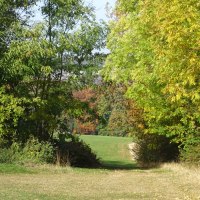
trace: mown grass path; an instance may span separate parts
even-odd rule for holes
[[[179,200],[188,199],[195,200],[200,198],[199,182],[195,181],[191,176],[183,175],[175,170],[170,170],[166,168],[161,169],[145,170],[109,170],[69,169],[65,171],[55,171],[49,168],[47,172],[44,171],[37,174],[0,174],[0,200],[25,200],[30,199],[34,200],[38,199],[45,200],[109,200],[115,199],[117,200],[146,199],[154,200],[158,199],[162,200],[181,199]]]
[[[127,167],[126,162],[130,162],[132,165],[132,160],[126,161],[128,154],[123,153],[120,155],[127,155],[122,158],[118,157],[110,161],[115,161],[119,164],[117,168],[113,167],[113,162],[109,163],[110,155],[107,151],[107,156],[103,157],[104,153],[102,152],[109,146],[108,151],[112,152],[112,146],[107,137],[102,139],[108,141],[108,145],[102,144],[101,147],[94,145],[101,156],[106,167],[99,169],[62,168],[53,166],[42,166],[35,168],[26,168],[26,170],[19,167],[17,171],[13,170],[13,166],[4,165],[0,165],[0,200],[132,200],[136,199],[157,200],[196,200],[200,199],[200,170],[189,169],[177,164],[168,164],[156,169],[152,169],[144,170],[135,168],[133,163],[133,168]],[[118,147],[115,151],[115,156],[124,150],[119,150],[123,146],[128,151],[123,145],[120,147],[115,140],[112,144]],[[87,142],[91,142],[91,138],[89,138]],[[124,144],[129,141],[124,142]]]
[[[101,160],[102,164],[104,168],[113,169],[132,169],[136,167],[136,164],[132,161],[128,146],[128,144],[132,142],[132,138],[128,137],[118,137],[102,136],[84,135],[80,137],[82,138],[81,139],[88,144]]]

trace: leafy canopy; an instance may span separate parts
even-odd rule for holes
[[[111,32],[108,38],[108,47],[112,52],[107,58],[105,67],[103,71],[105,78],[125,84],[128,88],[127,92],[127,96],[135,101],[140,108],[144,109],[144,117],[147,127],[145,132],[165,135],[172,138],[178,143],[185,143],[195,138],[199,137],[200,127],[200,45],[199,41],[200,35],[200,4],[198,0],[184,1],[174,0],[170,1],[150,0],[118,0],[115,12],[116,16],[116,20],[111,23]]]

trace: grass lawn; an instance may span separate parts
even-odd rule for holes
[[[32,167],[25,167],[12,165],[0,164],[0,200],[136,200],[191,200],[196,200],[200,199],[200,169],[189,169],[178,164],[167,164],[155,169],[150,169],[146,170],[135,168],[131,161],[128,153],[127,144],[131,142],[131,138],[100,137],[98,136],[84,136],[81,138],[93,148],[102,159],[103,165],[108,166],[100,169],[90,169],[63,167],[51,166],[47,165]],[[127,165],[131,165],[133,167],[127,167]]]
[[[135,167],[135,163],[131,160],[131,157],[128,148],[128,144],[132,142],[133,139],[129,137],[118,137],[102,136],[86,135],[82,135],[81,138],[84,142],[88,144],[101,160],[103,167],[107,168],[124,169],[132,169]]]

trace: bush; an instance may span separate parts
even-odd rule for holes
[[[53,163],[54,161],[54,149],[51,143],[47,142],[39,142],[38,139],[32,138],[25,144],[25,145],[23,149],[22,150],[21,159],[19,159],[23,162],[43,163]]]
[[[146,167],[158,164],[158,163],[162,162],[177,161],[179,153],[179,151],[178,144],[170,143],[170,139],[165,137],[166,136],[153,135],[147,134],[149,135],[143,135],[143,137],[138,140],[138,145],[136,145],[140,148],[136,148],[134,154],[136,155],[135,157],[139,164],[142,166]]]
[[[1,148],[0,151],[0,163],[12,163],[14,161],[13,156],[14,156],[13,151],[9,148]]]
[[[77,137],[68,134],[64,134],[58,139],[53,141],[54,143],[52,144],[48,142],[39,142],[38,139],[31,138],[23,145],[15,142],[8,148],[0,148],[0,163],[15,163],[27,165],[49,163],[56,163],[63,166],[70,165],[68,166],[85,167],[96,167],[100,166],[100,162],[96,155],[92,152],[91,148]]]
[[[181,151],[180,157],[181,161],[191,164],[192,164],[200,166],[200,138],[194,138],[196,139],[191,141],[191,140],[186,143]]]
[[[60,139],[55,141],[56,151],[56,156],[57,164],[64,166],[67,165],[78,167],[98,167],[100,166],[100,162],[96,155],[92,152],[91,148],[79,138],[75,136],[71,135],[67,134],[69,135],[63,135],[63,138],[58,138]]]
[[[52,163],[53,162],[54,152],[53,147],[50,143],[46,142],[40,142],[36,139],[35,138],[31,138],[23,145],[19,143],[14,142],[9,148],[1,148],[0,151],[0,163],[9,163],[32,164]]]

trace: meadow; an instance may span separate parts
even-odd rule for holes
[[[35,166],[21,166],[4,164],[0,164],[0,199],[3,200],[73,200],[118,200],[147,199],[154,200],[158,199],[171,200],[171,199],[178,200],[196,200],[200,199],[200,170],[198,169],[185,167],[179,164],[174,163],[161,165],[159,168],[145,169],[139,169],[131,159],[127,145],[133,140],[130,138],[121,138],[101,136],[82,136],[83,140],[88,143],[101,159],[103,164],[102,168],[98,169],[89,169],[53,166],[49,165]]]
[[[86,135],[82,135],[81,138],[85,143],[87,143],[100,159],[102,164],[104,168],[117,169],[131,169],[135,167],[135,163],[131,160],[131,157],[128,148],[128,144],[132,142],[133,140],[132,138],[128,137],[116,137],[104,136]]]

